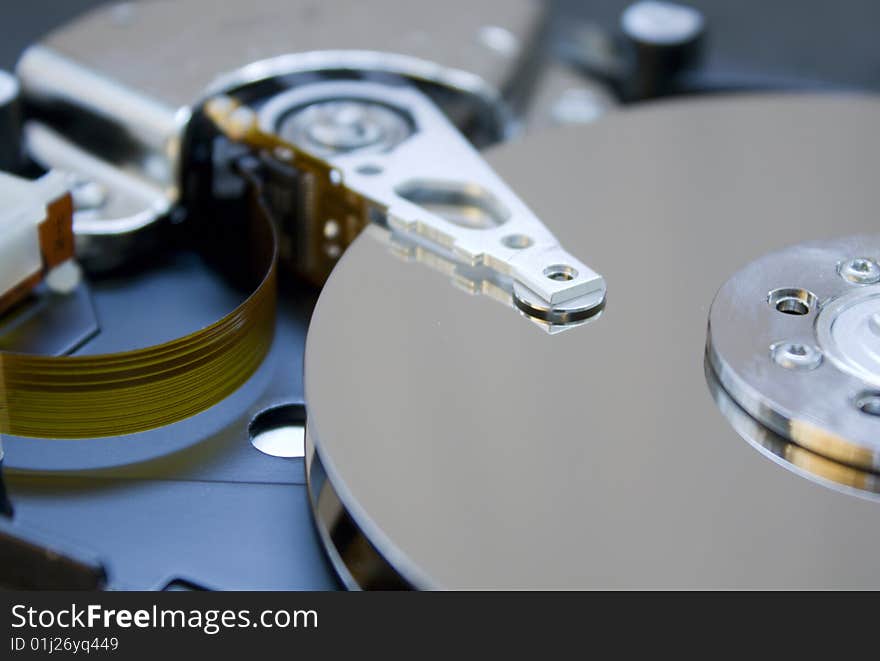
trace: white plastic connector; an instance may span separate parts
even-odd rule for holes
[[[63,195],[66,190],[66,179],[61,173],[51,172],[37,181],[30,181],[0,172],[0,251],[0,296],[41,271],[42,265],[38,226],[47,216],[47,203]]]

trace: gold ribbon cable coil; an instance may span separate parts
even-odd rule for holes
[[[192,334],[155,346],[112,354],[56,357],[0,352],[0,433],[42,438],[88,438],[131,434],[176,422],[196,414],[215,404],[239,388],[259,366],[270,348],[275,327],[277,243],[271,222],[261,213],[255,213],[247,227],[248,246],[241,246],[240,260],[246,260],[252,292],[240,306],[218,321]]]

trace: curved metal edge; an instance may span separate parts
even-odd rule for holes
[[[515,134],[517,125],[513,111],[504,100],[501,92],[476,74],[444,66],[415,57],[377,51],[327,50],[291,53],[249,63],[237,69],[220,74],[190,104],[176,108],[163,106],[116,81],[108,80],[78,64],[67,60],[47,46],[34,45],[23,54],[16,67],[24,89],[39,96],[57,97],[72,103],[80,103],[77,87],[86,84],[98,91],[84,109],[91,114],[116,121],[122,121],[128,135],[134,136],[145,151],[155,153],[167,161],[169,171],[178,188],[160,198],[170,206],[180,202],[183,155],[192,119],[207,99],[219,93],[228,93],[274,78],[300,74],[345,70],[398,75],[414,81],[437,85],[472,98],[491,113],[492,123],[497,126],[500,138],[506,140]],[[109,230],[102,222],[78,223],[79,235],[107,240],[135,236],[162,219],[167,209],[159,210],[149,207],[135,217],[122,219]],[[121,108],[124,104],[143,109],[131,120]],[[50,86],[41,79],[49,71]],[[91,155],[94,161],[101,162],[95,155]]]
[[[374,546],[342,502],[327,473],[307,426],[305,434],[306,453],[305,468],[308,498],[316,529],[332,566],[346,589],[356,591],[369,589],[390,590],[407,590],[416,587],[399,573]]]
[[[880,467],[874,455],[864,448],[848,441],[829,430],[804,420],[799,421],[793,416],[788,418],[763,403],[758,393],[727,366],[712,344],[710,327],[707,339],[706,359],[721,387],[732,397],[732,393],[737,393],[736,402],[748,415],[754,418],[772,432],[803,448],[832,460],[860,469],[876,472]]]
[[[708,315],[706,347],[706,358],[721,386],[745,412],[773,432],[801,447],[832,460],[860,469],[877,473],[880,469],[880,453],[852,442],[824,426],[807,418],[799,418],[790,411],[783,409],[777,410],[766,405],[760,393],[730,366],[715,346],[713,339],[712,325],[719,299],[730,282],[740,277],[742,273],[758,262],[796,247],[813,246],[825,246],[829,241],[812,241],[767,254],[751,262],[725,282],[719,289],[712,301]],[[830,296],[831,301],[838,297]]]
[[[751,415],[736,402],[720,381],[710,359],[708,349],[704,359],[704,372],[709,392],[719,411],[741,438],[766,458],[795,474],[839,493],[860,498],[874,502],[880,502],[880,476],[845,464],[841,464],[802,447],[767,427]],[[837,464],[837,469],[844,475],[850,478],[848,482],[836,479],[827,472],[823,473],[810,469],[804,461],[797,462],[791,459],[791,450],[796,448],[799,453],[815,457],[820,463]],[[862,482],[864,486],[853,486],[854,479]]]
[[[211,97],[220,94],[224,94],[274,78],[300,74],[344,70],[398,75],[414,81],[435,84],[473,97],[495,111],[498,126],[502,128],[505,140],[515,132],[514,112],[502,98],[501,93],[478,75],[411,56],[367,50],[321,50],[287,54],[250,63],[238,69],[218,75],[192,107],[198,107]]]

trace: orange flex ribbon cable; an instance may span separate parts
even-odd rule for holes
[[[155,346],[112,354],[57,357],[0,352],[0,433],[39,438],[88,438],[131,434],[176,422],[196,414],[215,404],[239,388],[259,366],[270,348],[275,327],[277,242],[270,220],[263,213],[254,213],[247,230],[249,246],[242,246],[239,258],[248,260],[247,268],[252,292],[241,305],[220,320],[192,334]]]

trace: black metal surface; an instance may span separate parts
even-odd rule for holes
[[[88,590],[99,589],[104,586],[106,576],[103,567],[95,557],[69,552],[67,548],[62,548],[55,539],[49,540],[45,536],[21,526],[16,526],[10,521],[0,518],[0,589],[45,589]]]
[[[0,170],[13,171],[17,170],[21,165],[20,138],[20,127],[21,121],[19,89],[12,74],[0,68]]]
[[[707,17],[710,28],[707,68],[725,78],[755,76],[771,80],[790,79],[810,80],[873,89],[880,89],[880,50],[877,46],[877,27],[880,22],[880,5],[872,0],[841,0],[837,2],[818,0],[783,0],[770,3],[753,0],[734,2],[727,0],[697,0],[687,3],[702,10]],[[91,7],[106,4],[106,0],[68,0],[64,2],[38,0],[24,4],[9,5],[3,9],[4,38],[0,43],[0,67],[11,69],[24,48],[49,30],[73,18]],[[619,15],[628,2],[624,0],[551,0],[557,35],[561,28],[575,21],[591,21],[610,29],[616,28]]]
[[[877,38],[880,4],[869,0],[843,0],[831,3],[820,0],[780,0],[775,2],[714,0],[692,0],[685,3],[702,11],[707,19],[708,31],[703,72],[699,80],[694,82],[697,89],[820,87],[832,86],[880,89],[880,49]],[[579,22],[589,22],[609,31],[618,31],[620,14],[630,2],[626,0],[553,0],[556,39],[561,39],[564,33]]]

